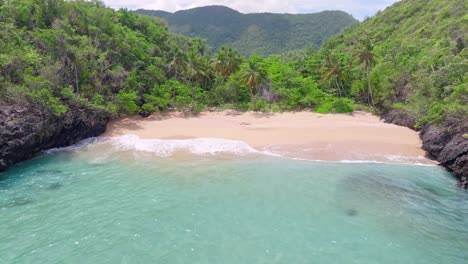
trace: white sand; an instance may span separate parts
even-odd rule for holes
[[[179,113],[173,113],[152,116],[148,118],[126,118],[112,121],[108,124],[107,132],[102,136],[111,137],[132,134],[145,139],[178,139],[201,138],[218,138],[243,141],[259,150],[265,150],[295,158],[330,161],[353,160],[381,161],[386,162],[435,164],[428,159],[424,158],[425,153],[421,148],[421,143],[418,133],[408,128],[384,123],[378,117],[368,113],[358,112],[351,114],[320,114],[308,112],[282,113],[257,113],[253,112],[241,113],[234,111],[224,111],[222,112],[205,112],[195,117],[185,117]]]

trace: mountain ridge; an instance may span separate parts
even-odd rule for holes
[[[216,5],[177,11],[173,13],[163,11],[139,9],[133,12],[140,14],[159,17],[167,22],[171,31],[185,36],[206,39],[208,44],[215,50],[224,45],[231,46],[245,56],[253,54],[268,55],[282,53],[292,50],[304,49],[310,47],[319,48],[328,38],[341,32],[346,28],[359,22],[349,14],[342,11],[324,11],[316,13],[304,14],[250,13],[245,14],[225,6]]]

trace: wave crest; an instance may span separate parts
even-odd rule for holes
[[[253,154],[307,161],[322,162],[355,163],[367,163],[400,164],[431,166],[436,165],[432,163],[426,163],[427,159],[424,157],[417,158],[394,155],[384,155],[377,157],[370,157],[362,155],[354,159],[328,160],[324,160],[318,159],[314,156],[308,156],[303,153],[291,152],[279,149],[272,148],[269,145],[262,150],[258,150],[252,147],[243,141],[214,138],[173,139],[143,139],[135,135],[125,135],[117,137],[104,137],[87,139],[69,147],[53,149],[46,151],[46,153],[53,153],[59,151],[74,151],[84,149],[89,156],[88,150],[92,150],[100,155],[99,160],[106,159],[112,156],[115,151],[144,152],[149,153],[162,158],[174,156],[178,153],[188,152],[194,155],[201,156],[213,156],[221,154],[229,154],[239,156],[245,156]]]
[[[162,157],[168,157],[179,151],[188,151],[196,155],[214,155],[222,153],[230,153],[243,156],[254,153],[260,153],[259,151],[253,148],[244,142],[240,141],[212,138],[199,138],[179,140],[173,139],[142,139],[135,135],[127,135],[113,138],[107,138],[106,142],[110,142],[115,147],[120,150],[126,150],[148,152],[156,154]]]

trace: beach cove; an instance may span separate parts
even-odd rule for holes
[[[148,118],[125,118],[111,121],[102,137],[116,137],[128,135],[133,135],[139,139],[148,141],[154,139],[178,142],[199,138],[208,139],[220,139],[240,141],[259,151],[291,158],[320,161],[356,161],[421,164],[432,165],[437,164],[426,158],[417,132],[405,127],[384,123],[380,118],[369,113],[361,112],[355,112],[351,114],[321,114],[309,112],[272,113],[250,112],[240,112],[232,110],[215,112],[204,112],[196,116],[187,116],[178,112],[154,115]]]

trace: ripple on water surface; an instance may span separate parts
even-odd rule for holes
[[[117,151],[108,145],[91,143],[86,147],[48,154],[17,166],[0,176],[0,263],[309,263],[466,263],[468,254],[468,194],[455,188],[455,181],[441,168],[408,165],[325,163],[289,160],[248,153],[243,156],[195,156],[165,158],[151,155],[144,151],[113,146]]]

